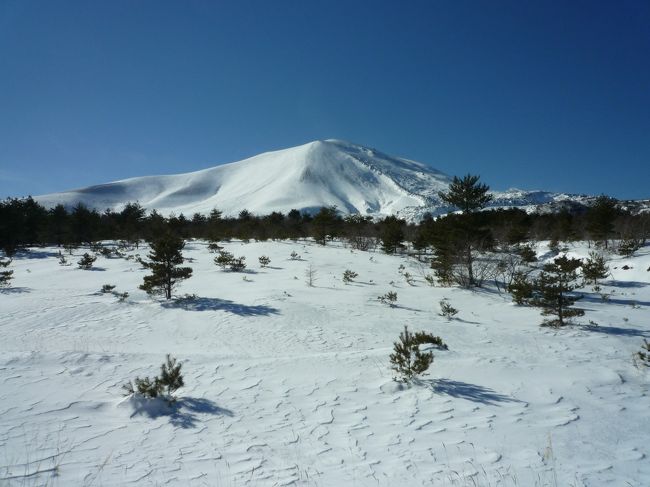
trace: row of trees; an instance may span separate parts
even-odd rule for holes
[[[234,238],[263,240],[311,237],[323,245],[330,239],[345,239],[355,248],[365,251],[379,246],[388,253],[401,252],[409,242],[419,252],[435,250],[436,254],[450,258],[455,249],[463,249],[454,259],[464,262],[468,268],[477,251],[518,244],[532,240],[552,240],[559,241],[588,240],[607,249],[613,240],[618,240],[622,251],[632,252],[647,241],[650,231],[650,214],[632,214],[610,197],[598,196],[591,207],[567,208],[556,213],[527,213],[518,209],[482,210],[489,201],[488,187],[480,183],[477,176],[468,176],[453,179],[449,192],[440,194],[444,202],[463,210],[440,218],[425,215],[420,224],[411,224],[392,215],[375,222],[369,217],[358,215],[343,216],[331,207],[322,209],[314,215],[293,210],[286,214],[276,212],[263,216],[254,216],[244,209],[236,218],[225,217],[216,208],[208,215],[195,214],[190,219],[183,215],[164,217],[155,211],[148,213],[137,203],[129,203],[119,212],[108,210],[99,213],[80,204],[69,210],[60,205],[48,210],[30,198],[0,201],[0,247],[9,256],[19,247],[38,245],[77,245],[110,239],[127,241],[136,245],[142,239],[150,240],[166,229],[181,237],[220,240]],[[474,276],[467,276],[470,282],[475,281]]]

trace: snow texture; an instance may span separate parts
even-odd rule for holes
[[[612,278],[602,285],[608,302],[585,288],[585,317],[578,324],[559,330],[540,328],[541,317],[537,309],[516,306],[492,288],[475,291],[427,286],[423,278],[429,269],[406,257],[354,251],[334,244],[324,248],[307,242],[225,243],[226,248],[254,263],[261,254],[272,257],[269,268],[252,267],[245,273],[222,272],[213,264],[204,242],[193,241],[185,249],[195,273],[178,291],[197,295],[169,301],[153,300],[137,289],[146,271],[133,260],[99,258],[93,271],[59,266],[56,248],[38,248],[15,256],[13,287],[0,292],[0,485],[204,486],[353,485],[417,486],[513,485],[650,486],[648,390],[648,373],[635,367],[632,356],[649,334],[650,254],[648,246],[634,258],[612,258]],[[408,387],[393,381],[387,358],[404,325],[438,335],[449,345],[449,351],[436,351],[430,374]],[[121,385],[136,376],[155,375],[168,352],[182,361],[186,387],[179,389],[176,404],[122,396]],[[438,302],[445,297],[460,313],[451,322],[439,316]],[[125,302],[97,291],[108,282],[131,294]],[[376,297],[391,290],[399,294],[394,308],[380,304]],[[305,286],[304,271],[311,262],[317,271],[315,287]],[[397,271],[401,263],[416,278],[413,286],[407,284]],[[360,274],[350,285],[341,282],[345,268]],[[576,244],[568,254],[586,257],[587,247]],[[303,260],[289,260],[294,249]],[[539,255],[549,255],[545,246],[538,247]],[[144,247],[129,255],[147,253]]]

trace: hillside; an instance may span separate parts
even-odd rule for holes
[[[125,203],[137,201],[148,210],[155,209],[165,215],[172,213],[180,214],[207,213],[216,207],[226,215],[236,215],[245,208],[255,214],[267,214],[274,211],[286,213],[292,209],[310,212],[324,206],[335,206],[343,213],[376,216],[397,215],[413,221],[426,212],[436,214],[445,213],[451,209],[441,203],[437,195],[448,187],[450,177],[424,164],[384,154],[374,149],[337,140],[313,141],[297,147],[261,154],[244,160],[185,174],[139,177],[65,192],[39,196],[34,199],[48,208],[60,203],[70,208],[79,202],[100,211],[107,208],[119,210]],[[529,207],[575,197],[540,191],[509,190],[504,192],[494,192],[494,206],[508,206]]]

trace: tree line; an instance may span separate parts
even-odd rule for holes
[[[520,209],[483,209],[489,200],[488,187],[479,183],[478,176],[454,178],[449,192],[441,194],[442,200],[462,211],[435,218],[426,214],[419,223],[410,223],[393,215],[377,220],[361,215],[342,215],[333,207],[324,207],[314,214],[292,210],[285,214],[278,212],[257,216],[244,209],[235,217],[225,216],[216,208],[207,215],[196,213],[190,217],[181,214],[164,217],[154,210],[148,213],[137,202],[127,203],[121,211],[106,210],[101,212],[79,204],[69,209],[60,204],[48,210],[32,198],[10,198],[0,202],[0,247],[8,257],[22,247],[47,245],[64,246],[78,246],[104,240],[123,240],[137,245],[140,240],[150,241],[162,232],[170,232],[182,238],[198,238],[216,241],[235,238],[244,240],[293,239],[309,237],[322,244],[334,239],[345,240],[353,248],[363,250],[379,248],[388,253],[396,253],[408,250],[418,254],[434,253],[440,275],[462,261],[470,269],[469,282],[474,283],[478,277],[471,274],[476,253],[521,244],[528,241],[550,240],[556,243],[583,240],[608,248],[614,240],[621,251],[633,252],[646,242],[650,234],[650,213],[633,214],[614,199],[606,196],[599,196],[588,206],[567,207],[557,212],[526,212]]]

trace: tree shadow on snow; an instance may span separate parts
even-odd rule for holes
[[[183,299],[183,298],[171,301],[163,302],[161,305],[166,308],[175,309],[182,309],[188,311],[225,311],[242,316],[267,316],[275,314],[279,314],[279,309],[264,305],[247,305],[236,303],[230,300],[216,298],[198,297],[197,298]]]
[[[614,297],[609,296],[605,302],[599,295],[583,294],[582,299],[583,302],[589,302],[609,304],[616,304],[626,306],[631,306],[635,305],[640,306],[650,306],[650,302],[646,301],[642,301],[633,299],[621,299]]]
[[[162,417],[168,417],[170,422],[173,426],[185,429],[194,428],[198,425],[198,414],[204,414],[219,416],[227,416],[231,417],[235,414],[230,410],[219,406],[211,400],[204,398],[200,398],[182,397],[171,403],[162,398],[151,399],[138,395],[134,395],[128,398],[134,410],[131,417],[139,415],[145,416],[152,419],[156,419]]]
[[[500,394],[489,388],[473,384],[447,379],[425,379],[420,381],[431,388],[434,393],[446,395],[457,398],[490,405],[506,402],[522,402],[509,396]]]
[[[0,288],[0,294],[18,294],[27,293],[31,291],[31,289],[26,287],[11,287],[7,288]]]
[[[612,326],[605,326],[597,325],[599,326],[589,325],[583,325],[579,327],[587,331],[600,333],[619,336],[626,336],[635,337],[650,338],[650,332],[648,331],[631,328],[618,327]]]
[[[11,258],[16,259],[42,259],[55,257],[59,257],[58,252],[55,252],[43,250],[26,249],[22,249],[17,251],[15,255]]]
[[[630,288],[640,288],[645,287],[650,285],[650,283],[646,282],[636,281],[609,280],[608,280],[603,282],[604,285],[613,287]]]

